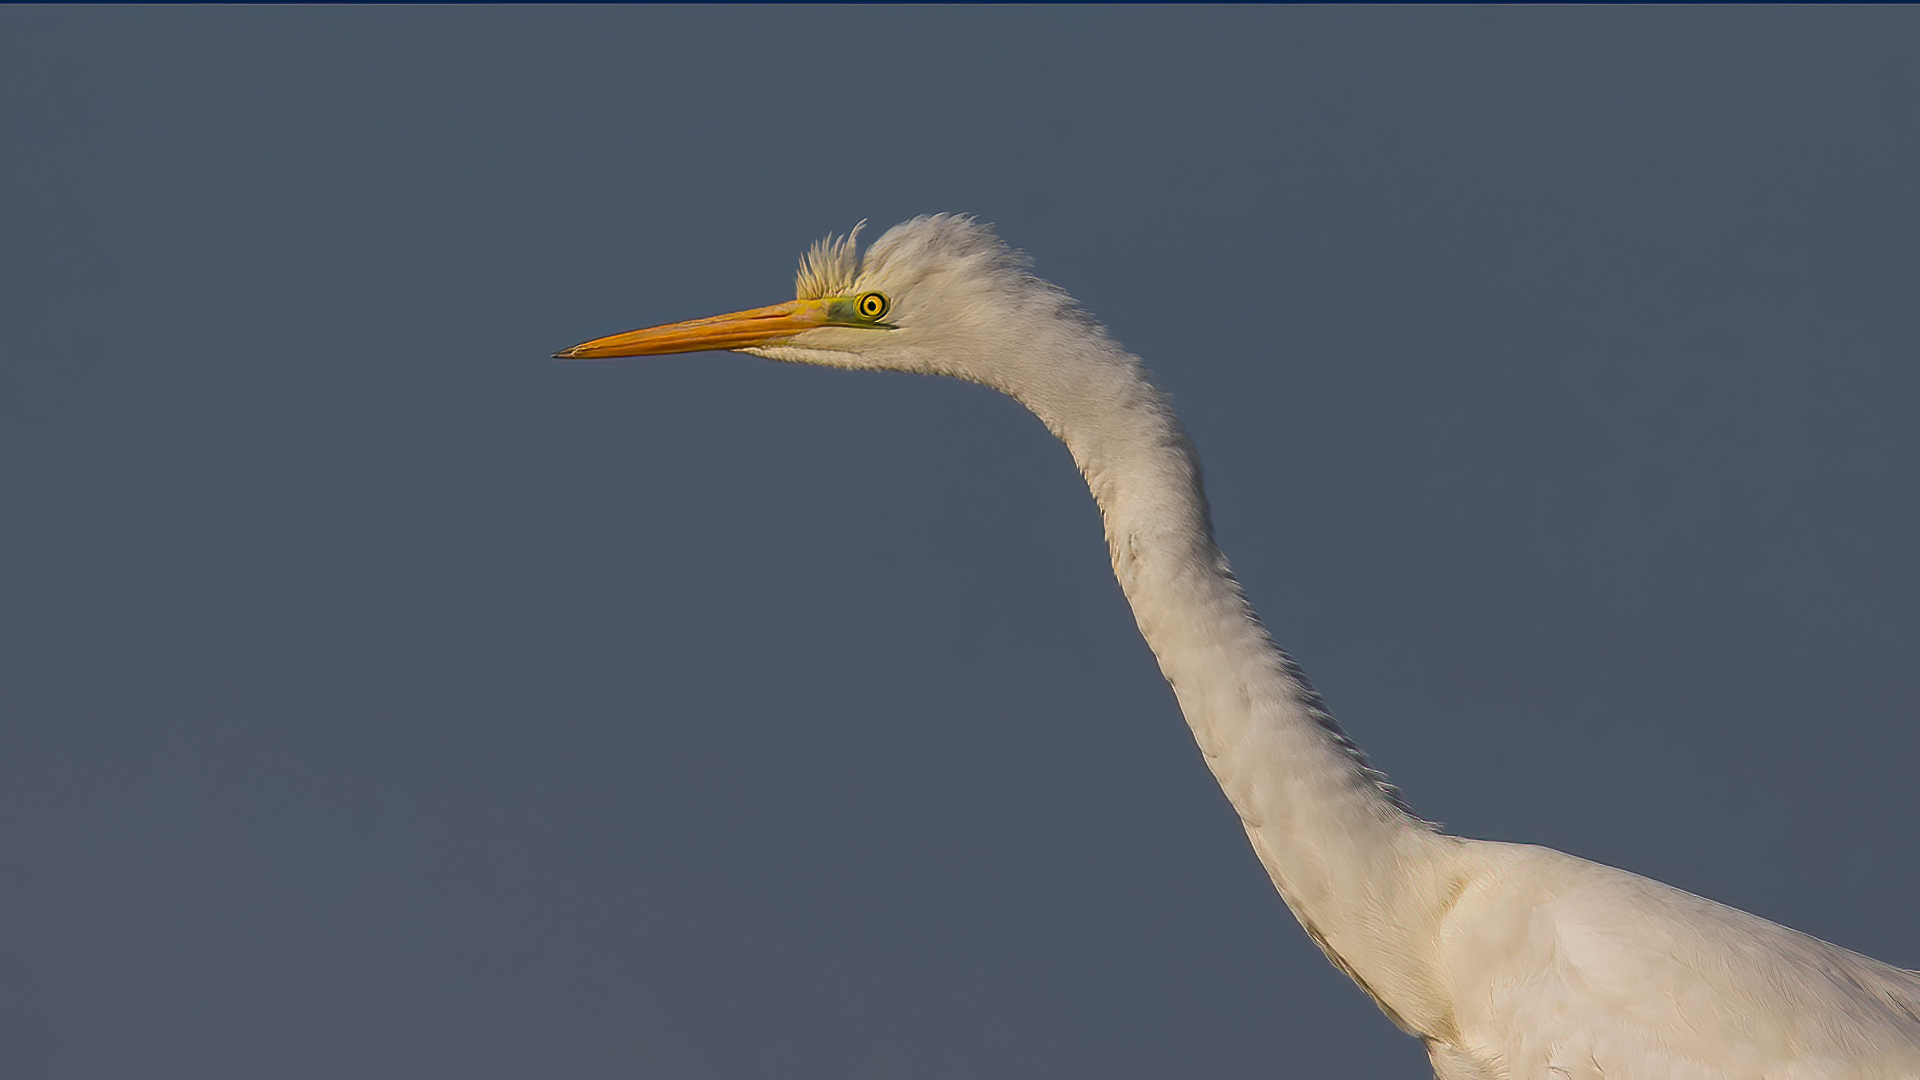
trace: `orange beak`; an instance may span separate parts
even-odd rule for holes
[[[827,306],[819,300],[798,300],[787,303],[632,331],[592,340],[554,354],[559,359],[592,359],[685,353],[708,350],[732,350],[780,343],[804,331],[826,325],[828,317]]]

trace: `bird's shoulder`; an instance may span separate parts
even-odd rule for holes
[[[1473,1060],[1500,1060],[1510,1076],[1783,1080],[1920,1077],[1920,977],[1752,915],[1637,875],[1537,846],[1470,842],[1468,883],[1441,923],[1436,960],[1454,1006],[1460,1051]]]

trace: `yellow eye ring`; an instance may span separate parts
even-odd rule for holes
[[[856,310],[861,318],[869,320],[877,320],[886,314],[889,304],[886,298],[878,293],[867,293],[860,296],[856,301]]]

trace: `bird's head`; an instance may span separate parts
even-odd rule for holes
[[[1063,292],[1028,273],[1023,259],[999,240],[987,226],[963,216],[937,215],[917,218],[890,229],[862,254],[856,246],[858,227],[846,237],[818,242],[801,261],[794,301],[727,314],[636,330],[587,342],[555,354],[560,359],[597,359],[720,350],[745,352],[778,360],[857,369],[899,370],[959,377],[1017,394],[1032,374],[1021,370],[1040,342],[1071,326],[1082,337],[1105,337]]]

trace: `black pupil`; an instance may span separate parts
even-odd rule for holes
[[[864,313],[870,316],[874,316],[879,314],[882,304],[881,300],[876,296],[870,295],[862,300],[862,308]]]

